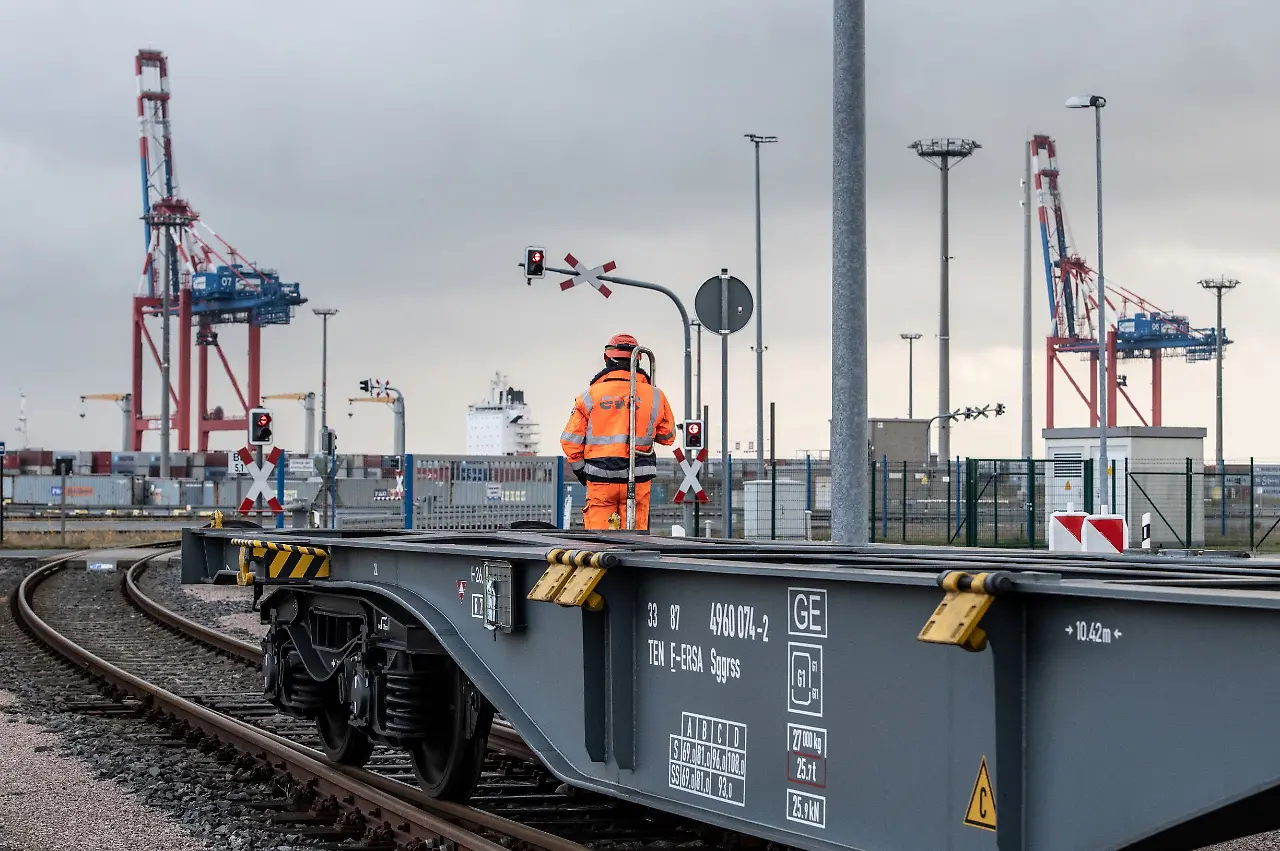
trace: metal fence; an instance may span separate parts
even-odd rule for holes
[[[405,486],[405,497],[412,506],[413,528],[439,530],[485,530],[509,527],[517,521],[537,521],[561,526],[565,515],[565,465],[562,458],[544,457],[417,456],[410,455],[406,464],[414,473]]]
[[[1112,463],[1106,483],[1107,504],[1097,505],[1096,462],[1086,459],[1025,460],[967,459],[963,473],[962,543],[972,546],[1044,547],[1049,513],[1061,510],[1107,511],[1125,516],[1130,528],[1130,545],[1140,545],[1143,514],[1150,514],[1153,547],[1280,550],[1280,467],[1250,462],[1224,465],[1222,471],[1207,467],[1197,458],[1151,459],[1121,459]]]
[[[879,542],[996,547],[1044,547],[1049,514],[1069,508],[1097,511],[1094,462],[1086,459],[967,459],[939,467],[881,459],[867,466],[870,481],[869,538]],[[344,526],[405,526],[421,529],[486,530],[528,520],[581,529],[585,489],[573,479],[563,458],[438,455],[411,455],[405,460],[413,475],[387,479],[385,469],[355,469],[347,458],[338,467],[354,474],[335,478],[338,512]],[[1198,458],[1119,460],[1108,478],[1108,506],[1129,518],[1131,544],[1138,545],[1143,513],[1151,515],[1152,542],[1156,547],[1280,550],[1280,466],[1249,462],[1208,469]],[[754,457],[708,460],[699,478],[708,501],[694,504],[695,528],[684,533],[720,537],[818,541],[830,539],[831,472],[828,458],[779,459],[760,469]],[[74,476],[5,476],[4,493],[14,509],[57,510],[65,494],[66,507],[82,513],[113,509],[210,511],[237,507],[252,485],[249,477],[228,477],[208,481],[170,480],[116,475]],[[683,506],[673,501],[684,475],[672,458],[663,458],[651,490],[650,527],[653,534],[668,534],[683,521]],[[316,508],[321,485],[319,476],[296,470],[284,476],[284,505]],[[726,525],[721,497],[726,466],[731,477],[730,519]]]

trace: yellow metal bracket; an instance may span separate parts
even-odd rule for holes
[[[258,581],[277,583],[306,581],[328,578],[330,574],[329,552],[325,549],[268,541],[232,538],[231,545],[240,547],[239,570],[236,581],[241,585],[251,585]],[[266,576],[260,579],[248,567],[255,558],[265,565]]]
[[[916,638],[920,641],[958,646],[974,653],[987,648],[988,640],[986,632],[978,625],[994,600],[993,593],[1013,590],[1013,579],[1008,573],[1000,572],[970,574],[962,571],[950,571],[940,576],[939,585],[947,592]]]
[[[527,596],[531,601],[552,602],[565,607],[584,607],[593,611],[600,611],[604,605],[604,598],[594,590],[607,571],[607,565],[616,559],[611,553],[557,548],[549,551],[546,556],[549,566]]]

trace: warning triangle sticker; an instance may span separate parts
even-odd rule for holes
[[[973,788],[964,819],[964,824],[982,829],[996,831],[996,816],[993,791],[984,754],[981,762],[979,771]]]

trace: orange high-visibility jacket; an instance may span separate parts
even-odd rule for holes
[[[582,471],[588,482],[625,483],[628,477],[630,372],[626,369],[606,368],[594,377],[588,389],[576,398],[574,408],[561,437],[562,448],[575,473]],[[675,438],[674,416],[664,392],[652,386],[647,375],[642,371],[637,373],[636,446],[635,474],[637,482],[649,481],[656,477],[658,466],[653,444],[671,445]]]

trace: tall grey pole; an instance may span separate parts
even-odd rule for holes
[[[696,391],[695,410],[700,413],[703,409],[702,398],[702,358],[701,339],[702,327],[701,323],[695,320],[692,324],[697,328],[696,336],[697,340],[696,344],[697,348],[696,361]]]
[[[763,346],[762,327],[763,321],[761,279],[762,275],[761,221],[760,171],[760,141],[756,140],[754,144],[755,154],[756,275],[755,307],[756,331],[756,390],[757,438],[756,447],[757,453],[758,477],[764,478],[764,455]]]
[[[161,308],[162,322],[162,337],[161,370],[162,374],[160,415],[161,419],[160,442],[160,478],[167,479],[170,475],[170,390],[171,386],[170,345],[171,280],[176,277],[176,256],[170,231],[165,227],[166,261],[165,275],[161,284],[162,288]]]
[[[305,454],[310,459],[315,453],[315,417],[316,397],[314,392],[307,392],[304,401],[305,429],[306,433],[304,438]]]
[[[394,438],[397,454],[403,462],[406,453],[405,422],[405,408],[403,394],[397,390],[393,403],[394,429]]]
[[[1108,417],[1108,362],[1106,304],[1103,240],[1102,167],[1102,153],[1100,119],[1100,103],[1094,106],[1095,116],[1096,169],[1097,175],[1098,285],[1099,298],[1098,303],[1099,326],[1098,331],[1099,363],[1099,466],[1098,485],[1099,491],[1098,506],[1109,504],[1110,467],[1107,447]],[[1111,506],[1109,510],[1114,511],[1115,507]]]
[[[857,546],[868,542],[867,344],[865,137],[865,0],[835,0],[833,15],[833,179],[832,314],[832,535],[833,541]]]
[[[761,206],[760,181],[760,148],[761,144],[778,142],[776,137],[756,134],[744,134],[754,144],[755,164],[756,271],[755,307],[756,341],[755,351],[757,388],[756,401],[756,441],[758,476],[763,479],[765,473],[764,450],[763,351],[763,340],[762,331],[763,321],[761,281],[762,275]]]
[[[1216,395],[1215,462],[1221,485],[1225,490],[1224,424],[1223,407],[1223,355],[1224,337],[1222,300],[1225,291],[1234,289],[1240,282],[1223,276],[1216,279],[1204,279],[1199,282],[1203,289],[1214,289],[1216,297],[1216,336],[1215,345],[1216,367]],[[1223,524],[1225,531],[1225,512],[1222,512]]]
[[[909,346],[908,373],[908,419],[914,419],[913,408],[914,391],[913,378],[913,348],[914,342],[923,336],[918,333],[901,333],[900,338],[907,341]]]
[[[941,173],[941,247],[939,325],[939,444],[938,459],[944,464],[950,461],[950,420],[941,418],[950,413],[949,384],[949,249],[949,172],[951,167],[968,157],[982,145],[970,139],[944,138],[946,139],[918,140],[910,145],[920,157],[935,162]]]
[[[720,330],[722,353],[722,397],[721,420],[722,444],[722,508],[723,516],[722,527],[723,537],[730,538],[731,526],[731,491],[732,485],[728,446],[728,408],[729,352],[728,348],[729,330],[728,269],[722,269],[720,274],[721,284],[721,313]]]
[[[312,312],[322,318],[322,370],[321,393],[321,434],[328,437],[327,422],[327,324],[330,317],[337,314],[338,310],[334,308],[314,308]],[[335,484],[335,472],[336,458],[331,448],[326,451],[329,468],[328,487],[323,489],[324,497],[322,504],[322,527],[326,522],[333,526],[333,513],[329,507],[335,503],[333,491]],[[331,441],[326,441],[328,447],[332,446]]]
[[[1031,459],[1033,455],[1032,382],[1032,231],[1031,196],[1032,164],[1030,142],[1024,138],[1025,173],[1023,190],[1024,224],[1023,287],[1022,370],[1022,458]]]
[[[132,394],[124,394],[120,404],[123,412],[123,425],[122,452],[129,453],[131,449],[132,401]]]
[[[322,318],[322,379],[321,402],[321,429],[323,433],[327,428],[327,323],[329,318],[329,314],[325,313]]]
[[[1216,293],[1216,420],[1215,428],[1216,435],[1216,452],[1215,459],[1220,478],[1225,474],[1225,467],[1223,431],[1223,354],[1222,339],[1223,333],[1222,290],[1218,289]],[[1223,497],[1225,501],[1225,492]]]
[[[914,339],[908,338],[909,348],[909,385],[908,389],[909,393],[908,420],[913,418],[913,347]]]
[[[949,156],[944,153],[941,158],[941,263],[939,327],[939,414],[950,412],[949,395],[949,184]],[[950,419],[942,419],[939,423],[939,460],[945,464],[950,462]]]

